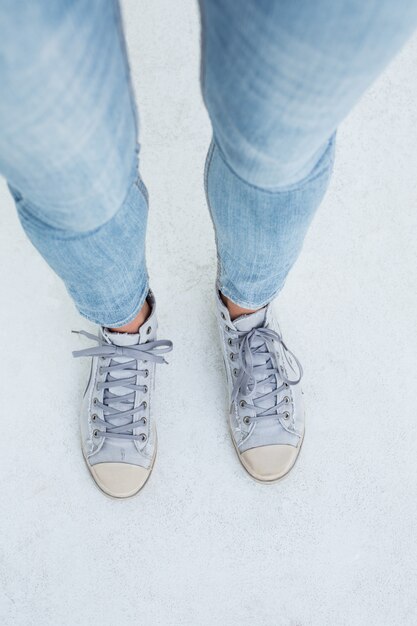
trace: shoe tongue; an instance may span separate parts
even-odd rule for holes
[[[109,343],[118,346],[131,346],[141,343],[140,333],[131,334],[129,333],[120,333],[111,331],[107,328],[102,328],[102,334],[104,339]],[[113,408],[123,411],[133,407],[134,392],[130,392],[132,400],[130,401],[124,400],[118,403],[114,396],[125,396],[129,394],[129,390],[123,387],[113,386],[109,394],[109,390],[104,390],[104,401],[110,400]],[[132,357],[121,357],[118,356],[110,359],[110,365],[125,363],[132,361]],[[123,379],[130,376],[124,370],[114,370],[111,374],[112,379]],[[115,425],[120,425],[128,423],[132,419],[113,417],[110,422]],[[108,375],[105,380],[110,380]]]
[[[272,370],[273,366],[270,358],[265,353],[265,345],[262,339],[256,337],[252,343],[253,350],[261,348],[262,352],[253,352],[253,365],[265,365],[262,375],[257,374],[256,377],[258,384],[258,394],[265,394],[277,389],[277,384],[276,377],[263,383],[259,382],[268,376],[268,370]],[[263,327],[265,325],[267,306],[253,313],[241,316],[233,321],[235,328],[240,331],[247,332],[255,328]],[[258,405],[266,409],[271,407],[274,403],[271,399],[263,400],[257,399]]]
[[[140,333],[133,334],[127,333],[121,333],[113,332],[106,328],[102,328],[102,333],[107,342],[119,346],[124,346],[137,345],[140,341]]]
[[[233,323],[236,329],[240,331],[246,332],[264,325],[266,316],[266,307],[258,310],[253,313],[243,315],[235,319]]]
[[[155,314],[155,309],[154,305],[148,318],[139,328],[137,333],[120,333],[116,331],[112,331],[108,328],[102,326],[102,334],[107,342],[119,346],[129,346],[156,340],[156,334],[157,326]]]
[[[150,302],[152,311],[147,320],[139,327],[138,332],[133,334],[114,332],[105,327],[101,327],[101,333],[105,341],[110,344],[123,347],[131,346],[156,340],[156,333],[157,327],[153,297]],[[105,389],[103,396],[105,403],[110,402],[112,409],[123,411],[133,409],[135,398],[135,392],[128,389],[122,386],[112,386],[110,390]],[[115,439],[107,438],[102,446],[106,454],[114,453],[115,458],[119,458],[120,450],[135,450],[135,444],[133,440]],[[129,373],[120,369],[111,372],[106,378],[107,382],[110,378],[114,380],[129,378]],[[114,416],[107,421],[116,426],[122,426],[132,422],[132,418],[120,417]],[[116,356],[109,360],[110,365],[126,363],[134,361],[134,357]],[[139,368],[146,367],[143,362],[139,361]],[[131,367],[136,370],[135,361]],[[122,398],[118,401],[117,396]]]

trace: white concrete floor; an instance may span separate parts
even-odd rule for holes
[[[412,40],[340,128],[337,162],[333,182],[277,307],[289,343],[305,366],[304,387],[308,413],[306,438],[300,460],[288,479],[270,488],[252,482],[239,465],[227,433],[225,384],[213,313],[212,290],[215,268],[214,240],[203,193],[202,171],[210,130],[199,89],[198,15],[194,1],[125,0],[124,5],[133,75],[142,115],[142,170],[152,198],[148,245],[152,282],[159,301],[160,335],[175,341],[169,367],[159,367],[158,398],[159,455],[152,479],[138,498],[123,502],[107,500],[94,486],[81,459],[77,419],[88,364],[71,359],[71,350],[81,346],[69,329],[90,326],[78,317],[62,285],[27,241],[19,225],[4,182],[1,186],[0,326],[1,436],[0,622],[5,625],[44,626],[84,625],[241,626],[413,626],[417,623],[416,544],[417,494],[416,414],[417,206],[417,36]]]

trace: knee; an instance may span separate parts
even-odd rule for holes
[[[213,93],[213,79],[210,80],[205,92],[205,101],[211,118],[216,143],[219,148],[226,163],[235,174],[245,182],[259,188],[272,191],[277,191],[296,185],[309,176],[326,153],[330,156],[332,152],[333,142],[321,120],[310,115],[304,109],[290,115],[286,113],[284,105],[278,101],[275,95],[271,94],[269,99],[264,100],[257,94],[242,95],[241,99],[228,92],[218,97]]]
[[[54,206],[54,211],[47,211],[48,207],[42,207],[42,213],[46,222],[49,222],[51,226],[64,230],[70,233],[87,233],[98,229],[111,220],[118,212],[122,208],[126,195],[128,187],[106,187],[101,188],[83,196],[71,199],[67,197],[61,206],[58,207]]]
[[[24,222],[28,230],[36,230],[65,239],[84,234],[90,233],[104,226],[119,214],[124,208],[139,209],[146,212],[147,202],[146,194],[137,183],[133,182],[118,193],[114,188],[106,188],[106,193],[102,190],[87,197],[69,199],[57,206],[56,201],[50,204],[45,198],[39,203],[29,200],[9,184],[10,190],[14,198],[20,219]]]
[[[94,198],[80,206],[74,206],[70,212],[61,213],[55,219],[50,214],[51,223],[50,225],[58,229],[64,230],[69,233],[82,234],[88,233],[96,230],[103,226],[115,216],[121,207],[121,203],[110,206],[102,197]]]
[[[224,160],[233,172],[246,183],[258,188],[268,191],[283,191],[299,184],[323,168],[330,167],[334,153],[334,136],[318,146],[307,145],[305,138],[296,135],[280,140],[278,134],[275,139],[271,137],[258,138],[248,130],[236,130],[231,137],[227,134],[222,132],[215,138]]]

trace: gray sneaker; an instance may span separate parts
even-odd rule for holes
[[[281,478],[291,470],[299,454],[304,434],[304,410],[300,382],[302,375],[302,367],[295,355],[289,351],[284,342],[270,304],[254,313],[240,316],[232,322],[228,311],[216,288],[217,315],[230,397],[229,425],[233,442],[242,465],[253,478],[264,483],[271,483]]]
[[[152,392],[154,388],[156,364],[166,362],[162,354],[172,351],[172,342],[167,340],[156,340],[157,324],[154,297],[150,291],[147,300],[151,307],[151,314],[136,334],[112,332],[101,326],[97,337],[82,330],[78,333],[98,342],[97,346],[73,352],[74,357],[92,357],[89,381],[83,399],[80,424],[81,428],[82,449],[87,466],[99,488],[108,495],[117,498],[126,498],[137,494],[146,482],[153,468],[157,446],[156,428],[152,416]]]

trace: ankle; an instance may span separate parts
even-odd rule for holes
[[[133,334],[138,332],[139,327],[144,323],[149,316],[151,312],[151,308],[149,304],[146,300],[136,317],[130,322],[120,327],[114,328],[110,328],[111,331],[116,332],[125,333],[129,333]]]
[[[229,312],[232,321],[241,315],[250,314],[260,309],[250,309],[244,308],[238,305],[225,296],[220,292],[220,296],[223,302],[226,306]]]

